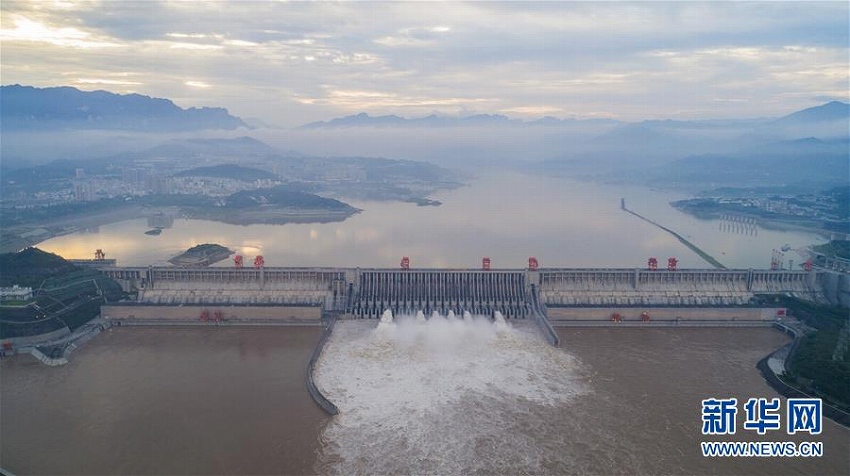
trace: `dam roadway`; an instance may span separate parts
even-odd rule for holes
[[[669,309],[708,308],[748,308],[750,317],[761,319],[754,308],[765,307],[755,296],[788,295],[815,302],[831,303],[847,284],[847,276],[821,270],[683,269],[674,270],[570,268],[510,269],[419,269],[262,267],[258,268],[232,268],[126,267],[104,266],[100,270],[121,284],[124,290],[137,296],[134,302],[115,303],[109,307],[129,306],[139,312],[144,305],[160,308],[178,306],[187,309],[222,309],[224,319],[235,309],[277,307],[291,309],[292,321],[320,319],[322,314],[333,314],[341,318],[378,318],[387,308],[395,314],[422,312],[491,314],[499,310],[506,318],[522,319],[540,313],[558,323],[573,320],[609,320],[613,312],[621,312],[623,321],[640,320],[643,309],[661,319]],[[677,311],[667,317],[680,321],[688,318],[688,312]],[[749,320],[743,316],[729,314],[727,318]]]

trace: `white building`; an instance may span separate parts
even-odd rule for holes
[[[17,285],[10,287],[0,287],[0,301],[27,301],[33,298],[33,292],[31,287],[21,287]]]

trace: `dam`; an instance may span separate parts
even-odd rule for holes
[[[332,314],[340,318],[379,318],[385,309],[397,314],[422,312],[489,314],[498,311],[508,319],[522,319],[559,308],[662,308],[753,307],[756,297],[787,295],[815,302],[832,303],[847,294],[848,275],[823,270],[774,270],[692,269],[664,270],[612,268],[468,269],[305,268],[270,267],[232,268],[123,267],[107,266],[100,269],[108,276],[118,281],[126,292],[136,295],[134,306],[188,306],[261,307],[265,306],[317,308],[324,314]]]

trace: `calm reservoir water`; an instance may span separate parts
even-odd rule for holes
[[[466,187],[437,194],[441,207],[419,207],[411,203],[387,202],[353,202],[363,212],[339,223],[242,226],[179,218],[158,237],[143,234],[151,227],[147,219],[129,220],[100,227],[96,230],[57,237],[41,243],[37,246],[67,258],[91,258],[98,247],[125,267],[167,263],[167,259],[199,243],[220,243],[245,256],[248,261],[262,253],[268,266],[397,267],[402,256],[410,256],[412,267],[479,267],[483,256],[490,256],[494,267],[516,268],[526,266],[528,256],[536,256],[543,267],[644,267],[649,256],[656,256],[663,265],[668,257],[678,257],[682,268],[705,268],[709,265],[669,234],[620,210],[620,198],[625,198],[628,207],[680,233],[730,268],[769,268],[772,250],[787,245],[794,249],[826,240],[812,233],[768,230],[749,224],[720,220],[698,220],[669,206],[670,201],[687,197],[636,187],[622,187],[505,172],[485,173]],[[804,259],[792,251],[785,256],[799,265]],[[219,266],[232,265],[226,259]]]

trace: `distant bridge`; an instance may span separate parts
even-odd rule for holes
[[[377,318],[386,308],[398,313],[421,311],[489,313],[498,311],[510,318],[525,318],[532,314],[537,304],[541,307],[608,307],[613,306],[656,307],[745,306],[756,294],[791,295],[812,301],[831,302],[838,291],[833,288],[847,285],[847,276],[825,271],[700,269],[658,270],[614,268],[542,268],[538,270],[514,269],[437,269],[311,268],[276,267],[245,268],[111,267],[100,268],[105,274],[121,283],[126,292],[138,292],[138,302],[153,304],[294,305],[322,306],[324,310],[356,318]]]

